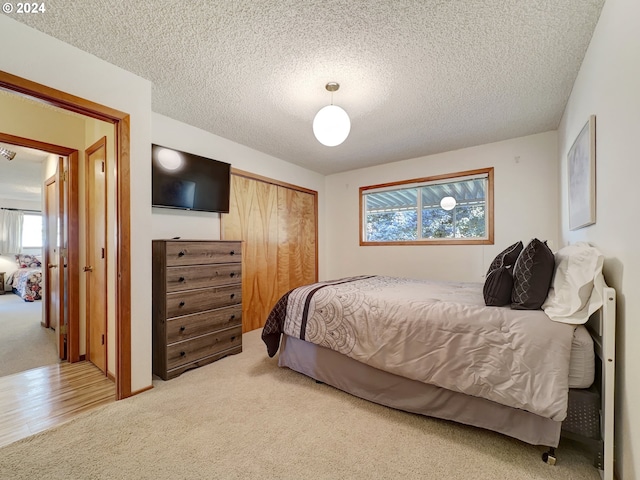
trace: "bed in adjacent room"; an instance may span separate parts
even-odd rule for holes
[[[37,257],[30,255],[16,255],[16,261],[18,264],[18,269],[11,273],[6,280],[6,284],[11,287],[13,292],[21,297],[24,301],[31,302],[42,299],[42,273],[41,262]]]
[[[576,414],[575,409],[584,407],[584,399],[593,403],[593,394],[583,397],[569,393],[576,391],[593,392],[591,385],[604,379],[602,366],[611,369],[613,344],[608,345],[608,352],[601,349],[604,330],[615,320],[615,292],[604,284],[601,255],[593,262],[584,259],[596,249],[564,249],[549,260],[545,245],[538,243],[509,252],[507,248],[493,262],[484,284],[433,281],[381,276],[358,276],[304,286],[290,291],[280,299],[269,316],[262,335],[271,357],[280,349],[279,364],[360,397],[395,408],[459,422],[503,433],[531,444],[552,447],[546,459],[554,460],[561,433]],[[602,323],[594,320],[596,333],[590,333],[584,325],[589,317],[606,310]],[[498,280],[490,273],[497,269],[507,272]],[[544,286],[536,279],[546,269]],[[596,448],[603,445],[599,438],[592,441]],[[597,362],[594,351],[607,360]],[[596,393],[597,412],[602,397]],[[614,337],[609,330],[606,342],[611,342]],[[538,251],[548,259],[541,262]],[[607,382],[614,376],[610,369]],[[611,418],[606,428],[613,428]]]

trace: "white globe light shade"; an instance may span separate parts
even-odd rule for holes
[[[448,196],[443,198],[442,199],[440,203],[441,208],[447,211],[451,211],[455,207],[457,203],[454,197]]]
[[[338,106],[334,105],[328,105],[319,110],[314,119],[313,124],[313,131],[315,136],[319,142],[326,146],[336,146],[344,142],[350,131],[350,119],[345,110]]]

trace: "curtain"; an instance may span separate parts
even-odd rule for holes
[[[18,253],[21,251],[22,239],[23,217],[23,212],[14,210],[0,209],[0,254],[5,254]]]

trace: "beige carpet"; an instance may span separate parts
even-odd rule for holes
[[[245,479],[523,479],[599,479],[598,473],[579,451],[570,446],[559,448],[559,463],[555,466],[546,465],[539,459],[543,450],[490,432],[393,410],[354,397],[289,370],[278,368],[275,359],[269,359],[259,338],[260,330],[243,335],[244,351],[166,382],[157,381],[153,390],[96,410],[59,427],[0,449],[0,479]]]
[[[52,329],[46,329],[41,326],[42,314],[42,301],[25,302],[17,295],[9,292],[0,296],[0,377],[59,362],[58,361],[55,333]]]

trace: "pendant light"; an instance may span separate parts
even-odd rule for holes
[[[350,131],[350,119],[345,110],[338,106],[333,104],[333,93],[339,89],[339,84],[335,82],[328,82],[325,87],[332,95],[332,100],[330,105],[324,107],[318,111],[313,121],[313,131],[315,136],[319,142],[326,146],[336,146],[344,142]]]
[[[447,196],[443,198],[442,199],[440,203],[441,208],[447,211],[453,210],[456,206],[457,203],[455,198],[451,196]]]

